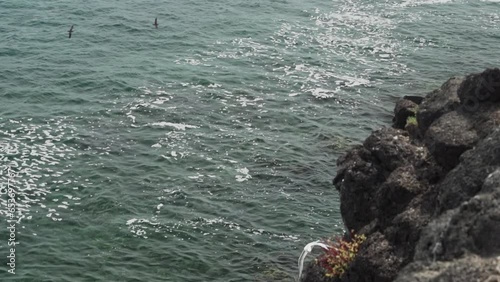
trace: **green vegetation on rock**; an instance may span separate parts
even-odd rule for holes
[[[409,117],[408,117],[406,122],[406,126],[413,125],[418,126],[418,122],[417,121],[416,116],[411,116]]]

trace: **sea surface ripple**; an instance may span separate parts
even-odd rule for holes
[[[348,147],[363,140],[371,130],[389,124],[394,101],[403,95],[424,95],[452,76],[500,66],[500,5],[499,1],[433,0],[282,0],[152,1],[0,0],[0,142],[1,188],[13,185],[17,200],[16,275],[0,271],[0,281],[292,281],[297,272],[297,258],[307,242],[340,234],[343,230],[338,195],[331,182],[335,172],[335,161]],[[0,230],[0,263],[7,271],[8,231],[4,226]],[[5,223],[9,220],[7,194],[0,195],[0,215]],[[71,25],[75,25],[71,40],[66,33]],[[156,16],[160,24],[157,30],[152,24]],[[17,172],[16,177],[5,173],[7,169]]]

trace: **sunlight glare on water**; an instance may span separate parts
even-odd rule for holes
[[[389,125],[395,99],[404,95],[423,95],[442,84],[450,76],[480,71],[487,67],[498,67],[500,9],[497,1],[423,0],[204,1],[66,1],[54,0],[42,1],[0,1],[0,63],[0,113],[0,142],[1,188],[11,185],[16,193],[17,257],[16,279],[24,281],[290,281],[297,273],[297,260],[305,244],[343,232],[338,195],[331,182],[335,174],[335,160],[351,146],[362,141],[373,129]],[[0,217],[9,219],[8,196],[0,195]],[[6,228],[0,232],[0,254],[8,254]],[[0,279],[11,278],[7,272],[0,272]],[[70,40],[67,32],[72,24],[74,29]],[[6,173],[7,169],[18,173],[14,176]],[[157,16],[158,30],[152,25]]]

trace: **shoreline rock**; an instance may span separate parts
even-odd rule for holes
[[[322,281],[396,281],[400,282],[423,281],[500,281],[500,69],[488,69],[481,73],[468,75],[464,78],[453,77],[436,90],[421,98],[412,96],[404,98],[397,102],[394,113],[393,126],[374,131],[363,144],[354,147],[337,160],[337,175],[332,182],[340,193],[341,205],[340,210],[347,228],[367,236],[353,262],[341,278],[326,278],[316,262],[311,262],[306,269],[302,281],[311,282]],[[409,125],[411,116],[417,121]]]

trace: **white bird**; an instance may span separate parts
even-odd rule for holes
[[[329,246],[323,243],[320,243],[320,241],[313,241],[315,242],[308,243],[304,248],[300,256],[298,261],[299,273],[298,280],[300,281],[303,269],[303,267],[304,261],[307,255],[312,252],[313,247],[317,246],[321,247],[326,250],[328,250]]]

